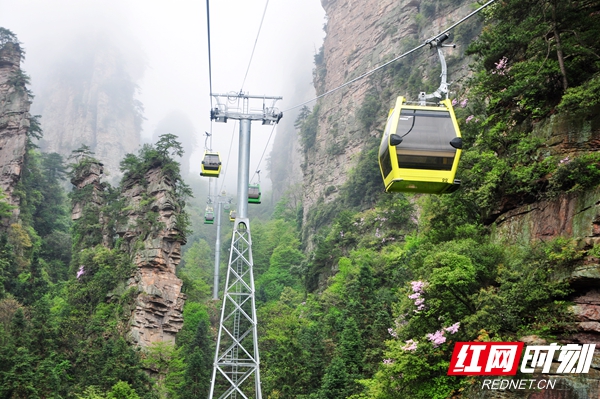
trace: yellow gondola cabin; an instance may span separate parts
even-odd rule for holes
[[[452,107],[451,100],[447,99],[440,101],[439,105],[408,105],[403,97],[398,97],[394,108],[390,111],[379,151],[379,163],[386,191],[391,192],[404,192],[438,194],[454,192],[460,185],[460,181],[455,179],[461,153],[462,141],[457,121]]]
[[[221,164],[220,157],[218,152],[212,152],[206,151],[203,159],[201,165],[201,171],[200,175],[210,177],[219,177],[221,169]]]

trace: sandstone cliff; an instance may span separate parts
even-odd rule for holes
[[[573,291],[571,297],[572,309],[577,321],[574,332],[566,334],[560,338],[564,343],[600,344],[600,258],[589,253],[595,247],[600,247],[600,189],[596,188],[592,190],[561,193],[557,197],[518,206],[511,206],[507,209],[502,210],[492,227],[495,240],[511,244],[528,243],[547,241],[561,237],[575,240],[577,252],[574,256],[578,259],[570,269],[564,270],[559,278],[567,279]],[[533,135],[544,139],[546,155],[559,155],[566,163],[573,156],[586,152],[597,150],[600,137],[600,130],[597,116],[591,120],[576,120],[563,116],[554,116],[534,126]],[[531,398],[582,399],[600,396],[600,355],[597,348],[590,372],[584,376],[569,376],[562,378],[560,389],[549,396],[508,393],[485,396],[491,398],[503,398],[524,397]],[[510,201],[505,201],[504,205],[510,204]]]
[[[123,186],[122,195],[129,210],[125,212],[126,222],[118,224],[116,233],[124,239],[125,247],[129,249],[137,269],[135,274],[128,282],[128,287],[136,287],[139,293],[136,300],[136,307],[132,316],[131,337],[138,346],[146,347],[155,342],[175,343],[175,335],[182,328],[183,322],[182,312],[185,296],[181,291],[182,282],[174,273],[181,259],[181,246],[186,243],[177,227],[177,217],[181,209],[173,194],[174,187],[172,181],[162,173],[161,169],[155,168],[146,172],[143,182],[130,181]]]
[[[20,69],[22,53],[18,43],[8,42],[0,48],[0,163],[1,167],[0,174],[0,187],[8,196],[8,201],[14,205],[19,205],[19,198],[13,195],[15,186],[19,180],[26,150],[27,134],[30,124],[30,116],[29,111],[31,102],[30,97],[26,88],[27,78]],[[18,214],[18,207],[13,211]]]
[[[130,336],[133,343],[141,347],[147,347],[157,342],[175,343],[175,336],[183,324],[182,310],[185,296],[181,291],[182,282],[174,273],[181,257],[181,245],[186,242],[177,226],[177,219],[182,210],[173,193],[174,189],[173,182],[163,174],[161,168],[152,168],[146,172],[141,180],[132,179],[124,182],[117,201],[122,205],[115,215],[106,209],[105,188],[107,184],[100,182],[103,175],[103,165],[95,160],[87,160],[71,181],[75,187],[76,193],[88,190],[85,197],[74,195],[72,220],[84,219],[91,226],[90,233],[98,238],[89,242],[101,242],[104,246],[112,247],[115,233],[120,239],[119,248],[129,254],[135,266],[134,275],[113,294],[118,294],[132,288],[136,291],[130,322]]]

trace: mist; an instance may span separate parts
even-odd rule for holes
[[[206,3],[194,1],[151,2],[140,0],[55,0],[51,2],[40,0],[4,1],[0,1],[0,25],[14,32],[25,47],[26,57],[22,67],[31,77],[31,89],[41,103],[46,91],[51,89],[56,70],[72,78],[87,73],[85,56],[101,42],[114,47],[119,52],[125,73],[137,87],[135,97],[143,106],[140,143],[154,141],[158,133],[180,130],[190,173],[199,173],[204,147],[204,132],[212,132],[212,149],[221,153],[225,171],[217,186],[232,193],[236,190],[238,131],[237,123],[231,120],[225,124],[210,122],[210,108],[206,14]],[[219,0],[210,3],[212,66],[212,89],[214,93],[245,92],[254,95],[284,96],[276,107],[285,110],[313,97],[312,76],[313,58],[323,41],[324,12],[318,0],[282,0],[269,2],[250,68],[248,64],[266,2],[250,0]],[[253,123],[250,175],[261,168],[262,183],[267,183],[266,170],[270,149],[265,149],[272,127]],[[44,127],[44,110],[39,108],[34,98],[32,113],[41,112]],[[284,114],[284,118],[295,119],[294,111]]]

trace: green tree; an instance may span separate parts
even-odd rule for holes
[[[140,399],[139,395],[135,391],[127,382],[123,381],[119,381],[113,386],[106,396],[106,399]]]
[[[183,376],[183,382],[178,389],[180,399],[194,399],[200,397],[207,397],[210,386],[210,378],[212,371],[213,354],[211,338],[209,328],[210,327],[207,313],[203,310],[197,323],[196,331],[193,340],[189,344],[184,347],[185,364],[185,368]]]

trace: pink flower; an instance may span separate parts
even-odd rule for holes
[[[559,164],[566,164],[570,163],[570,157],[568,156],[564,158],[559,161]]]
[[[460,322],[458,322],[444,329],[444,330],[451,333],[451,334],[455,334],[458,330],[460,326]]]
[[[507,57],[502,57],[496,64],[495,62],[496,69],[492,70],[492,74],[505,75],[505,74],[510,68],[507,69],[507,65],[508,61]]]
[[[425,300],[424,298],[419,298],[415,301],[415,305],[418,306],[422,305]]]
[[[409,299],[413,299],[414,300],[420,297],[420,293],[418,292],[413,294],[412,294],[408,296]]]
[[[452,102],[452,106],[456,106],[458,102],[458,101],[457,99],[453,99]]]
[[[85,274],[84,266],[82,264],[79,269],[76,275],[77,279],[81,279],[79,278],[84,274]]]
[[[474,115],[471,115],[466,118],[466,123],[469,123],[474,117]]]
[[[468,100],[469,99],[465,99],[461,101],[460,104],[461,107],[464,108],[467,106]]]
[[[444,331],[442,330],[438,330],[440,331],[437,331],[433,334],[427,334],[427,338],[433,343],[434,348],[438,347],[446,341],[446,337],[444,337]]]
[[[384,359],[383,361],[383,365],[384,364],[390,365],[394,363],[395,362],[391,359]]]
[[[407,341],[405,341],[406,345],[401,348],[402,350],[414,352],[417,348],[417,345],[419,343],[411,339]]]
[[[418,280],[420,281],[412,281],[411,284],[413,292],[417,293],[421,293],[425,290],[424,289],[426,283],[422,281]]]
[[[388,328],[388,333],[395,338],[397,338],[397,334],[392,328]]]

